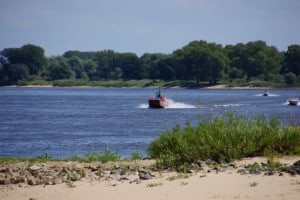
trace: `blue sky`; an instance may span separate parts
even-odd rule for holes
[[[40,46],[44,49],[47,56],[60,55],[69,50],[94,51],[109,49],[119,52],[133,52],[140,56],[144,53],[171,53],[175,50],[181,48],[194,40],[204,40],[224,45],[242,43],[258,40],[266,41],[267,45],[274,46],[285,52],[290,44],[300,44],[300,0],[295,0],[0,0],[0,49],[15,47],[20,47],[25,44],[32,44]]]

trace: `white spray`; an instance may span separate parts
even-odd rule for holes
[[[167,99],[169,104],[167,108],[166,106],[166,109],[189,109],[198,108],[194,105],[188,104],[181,102],[175,102],[175,101],[171,99]],[[149,108],[148,104],[144,103],[142,105],[141,103],[138,107],[138,108],[145,109],[145,108]]]

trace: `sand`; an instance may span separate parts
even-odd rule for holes
[[[277,174],[271,176],[267,176],[262,174],[258,175],[241,175],[233,169],[218,173],[214,172],[207,173],[202,171],[193,173],[190,177],[171,181],[166,178],[177,174],[173,172],[165,172],[158,176],[152,179],[144,181],[138,184],[127,181],[122,182],[114,180],[108,181],[96,181],[83,180],[74,183],[74,187],[64,184],[41,186],[23,186],[21,187],[13,185],[7,186],[0,186],[0,200],[27,200],[31,199],[42,200],[80,200],[84,199],[89,200],[103,199],[107,200],[120,199],[126,199],[135,200],[139,199],[148,200],[180,200],[185,199],[192,200],[197,199],[214,200],[218,199],[229,200],[235,199],[256,200],[260,199],[285,200],[300,200],[300,176],[292,176],[285,173],[282,177]],[[237,163],[241,165],[245,163],[251,163],[265,161],[267,160],[264,158],[243,159]],[[281,163],[290,164],[300,159],[300,157],[288,157],[279,159]]]

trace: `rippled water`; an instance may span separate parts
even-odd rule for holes
[[[31,157],[40,155],[46,152],[51,156],[58,158],[63,158],[75,155],[82,155],[88,152],[99,151],[103,152],[107,146],[111,151],[120,153],[123,157],[129,157],[134,150],[146,156],[147,145],[163,131],[172,128],[177,124],[184,125],[188,120],[193,124],[198,122],[199,116],[209,119],[212,115],[218,115],[225,111],[233,111],[240,115],[247,116],[255,116],[263,114],[269,117],[275,115],[280,117],[284,124],[300,124],[300,106],[289,106],[287,100],[291,97],[300,97],[300,90],[271,90],[268,97],[262,96],[263,90],[223,90],[191,89],[165,89],[161,92],[169,99],[170,105],[168,109],[148,109],[147,99],[155,94],[155,89],[112,89],[90,88],[0,88],[0,156],[14,156]]]

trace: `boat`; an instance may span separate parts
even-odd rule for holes
[[[160,92],[160,90],[156,93],[156,97],[155,98],[151,97],[150,97],[148,101],[150,109],[151,108],[163,108],[168,107],[169,104],[167,99],[165,98],[167,97],[162,96]]]
[[[299,101],[299,99],[297,98],[292,98],[288,99],[289,104],[292,105],[298,105]]]
[[[269,96],[269,93],[266,89],[263,94],[263,96]]]

